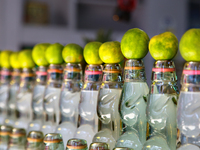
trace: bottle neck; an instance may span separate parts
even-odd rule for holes
[[[52,87],[59,88],[61,87],[63,76],[63,69],[62,65],[58,65],[52,64],[49,66],[48,72],[47,70],[48,73],[47,78],[47,85]]]
[[[39,66],[36,72],[36,85],[46,85],[47,79],[47,67],[43,66]]]
[[[81,64],[79,64],[67,63],[64,70],[64,80],[65,82],[72,81],[76,81],[74,82],[78,81],[82,81],[82,69]]]
[[[12,72],[11,74],[11,69],[3,68],[1,70],[1,78],[0,82],[3,86],[4,85],[10,84],[11,76]]]
[[[34,74],[32,69],[23,68],[21,75],[20,82],[20,88],[24,88],[31,89],[33,88],[33,86],[35,79],[35,74]]]
[[[15,84],[19,84],[20,82],[20,76],[21,78],[20,74],[21,76],[21,70],[19,69],[13,69],[12,74],[10,85],[11,83],[11,85]]]
[[[127,82],[144,82],[146,81],[146,77],[144,65],[142,60],[130,59],[131,60],[127,60],[125,63],[124,74],[124,81]]]
[[[121,66],[118,64],[106,64],[104,65],[103,74],[103,78],[102,82],[106,83],[107,82],[122,82],[122,73]]]

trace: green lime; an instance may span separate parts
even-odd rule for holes
[[[18,55],[19,57],[19,52],[13,52],[10,57],[10,63],[12,67],[12,68],[16,68],[17,69],[21,68],[20,61],[19,63],[19,59]]]
[[[99,65],[103,63],[104,62],[100,59],[99,54],[99,47],[103,44],[100,42],[89,42],[84,48],[84,54],[83,52],[85,60],[88,64],[94,64]]]
[[[35,45],[32,52],[32,56],[35,63],[39,66],[45,66],[49,65],[48,61],[46,60],[45,55],[46,50],[49,46],[51,44],[47,43],[41,43],[36,45]]]
[[[54,43],[56,44],[52,44],[46,49],[45,56],[47,61],[51,64],[62,64],[63,62],[62,53],[63,49],[63,45],[62,45],[58,43]]]
[[[62,54],[62,56],[63,58],[66,63],[80,63],[83,59],[83,48],[80,46],[76,44],[72,43],[68,44],[64,47]]]
[[[0,68],[1,66],[1,49],[0,51]]]
[[[99,49],[99,55],[101,59],[104,63],[117,63],[121,62],[124,58],[123,54],[122,54],[120,46],[120,42],[116,41],[111,41],[113,42],[106,42],[101,45]]]
[[[180,52],[183,58],[187,61],[200,61],[200,29],[194,28],[193,29],[189,29],[189,30],[185,32],[181,38],[179,45]]]
[[[142,30],[137,28],[135,28],[128,30],[123,36],[121,42],[121,49],[124,56],[128,59],[141,59],[145,57],[148,52],[148,48],[149,38],[147,34]]]
[[[176,54],[178,50],[178,40],[174,34],[170,32],[164,32],[164,33],[157,35],[151,38],[150,42],[149,43],[149,50],[152,57],[156,60],[170,60],[175,57]]]
[[[35,67],[35,64],[32,58],[32,50],[28,49],[26,49],[21,51],[20,51],[18,56],[20,64],[22,68],[31,68]]]
[[[0,61],[1,59],[1,66],[4,68],[9,68],[7,69],[11,68],[10,61],[10,57],[12,53],[12,51],[8,50],[4,50],[3,52],[2,50],[0,57],[1,55]]]

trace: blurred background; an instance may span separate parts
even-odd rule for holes
[[[143,30],[148,34],[150,38],[157,34],[167,31],[173,32],[179,40],[186,30],[190,28],[200,28],[200,0],[0,0],[0,49],[10,49],[16,51],[26,48],[30,48],[38,43],[45,42],[54,43],[58,42],[64,45],[71,43],[77,43],[84,47],[87,42],[95,40],[103,42],[114,40],[120,41],[124,33],[131,28],[139,28]],[[144,59],[146,70],[148,84],[150,84],[151,69],[154,61],[149,53]],[[179,52],[174,59],[178,76],[179,80],[180,78],[184,62]]]

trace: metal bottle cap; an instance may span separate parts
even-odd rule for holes
[[[12,127],[10,126],[5,125],[1,125],[0,128],[0,136],[9,136],[12,132]]]
[[[43,142],[43,133],[39,131],[32,131],[28,133],[27,140],[29,142]]]
[[[82,80],[82,69],[81,64],[78,64],[68,63],[65,65],[64,72],[64,79],[65,81],[72,80]]]
[[[126,147],[117,147],[112,150],[134,150],[134,149]]]
[[[171,60],[159,60],[155,61],[155,62],[152,69],[152,81],[171,81],[175,82],[177,81],[177,77],[176,74],[174,62]]]
[[[108,145],[107,143],[103,143],[98,142],[94,143],[91,143],[89,149],[90,150],[109,150]]]
[[[184,65],[184,66],[181,79],[181,83],[182,85],[185,84],[193,84],[197,85],[200,84],[200,62],[186,62]]]
[[[19,128],[14,128],[13,127],[12,132],[10,135],[10,145],[25,145],[26,139],[26,133],[25,129]]]
[[[76,138],[68,140],[67,145],[66,144],[67,149],[86,149],[87,148],[87,144],[86,140],[80,139],[74,139]]]
[[[63,140],[61,134],[57,133],[49,133],[45,135],[43,142],[46,143],[58,143],[56,144],[60,143],[63,143]]]
[[[146,81],[145,69],[144,64],[142,60],[130,59],[125,62],[124,73],[124,81],[126,82],[135,81],[133,82],[142,81]]]
[[[122,80],[122,76],[121,78],[122,74],[122,70],[120,64],[106,64],[104,65],[103,74],[103,80],[101,81],[106,82],[121,82]]]

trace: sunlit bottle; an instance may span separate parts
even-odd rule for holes
[[[61,124],[57,126],[56,131],[56,132],[61,134],[64,142],[64,145],[66,145],[68,140],[72,138],[74,138],[76,130],[77,130],[78,122],[78,107],[80,99],[80,93],[82,86],[82,69],[80,64],[77,64],[67,63],[64,70],[64,79],[61,90],[60,104],[61,120]]]
[[[102,78],[102,66],[100,65],[87,65],[85,70],[84,83],[83,87],[81,91],[81,99],[79,105],[79,114],[80,120],[79,127],[76,132],[75,138],[84,139],[86,140],[88,144],[92,143],[93,136],[98,132],[98,119],[96,109],[97,105],[97,101],[99,90],[101,84]]]
[[[143,149],[144,150],[152,150],[156,147],[158,148],[156,149],[171,150],[175,150],[176,148],[177,132],[176,114],[177,112],[176,108],[178,95],[179,93],[177,85],[177,77],[176,75],[174,62],[170,60],[158,60],[157,62],[156,60],[152,69],[152,83],[151,85],[150,96],[147,103],[147,119],[149,126],[149,130],[147,131],[148,135],[148,139],[145,143]]]
[[[0,89],[0,124],[4,124],[4,122],[7,116],[7,106],[9,95],[9,90],[11,75],[11,70],[6,68],[2,68],[1,71]]]
[[[181,133],[181,146],[178,150],[199,150],[200,148],[200,125],[199,127],[200,121],[200,110],[199,112],[200,104],[200,62],[186,62],[184,66],[182,74],[181,83],[182,86],[179,98],[178,105],[177,124],[179,129]]]
[[[43,142],[44,146],[44,150],[64,150],[64,146],[63,141],[61,134],[57,133],[49,133],[45,135]]]
[[[28,133],[26,146],[26,150],[44,150],[43,143],[43,137],[44,139],[43,134],[43,133],[39,131],[32,131]]]
[[[25,150],[26,140],[26,131],[24,129],[20,128],[14,128],[13,127],[12,132],[10,135],[10,139],[9,146],[8,150]]]
[[[109,144],[105,143],[100,142],[98,143],[91,143],[89,149],[90,150],[109,150],[108,145]]]
[[[0,140],[1,138],[0,143],[0,149],[3,150],[7,150],[8,148],[10,137],[11,132],[12,134],[12,127],[10,126],[1,125],[0,128]]]
[[[17,93],[19,89],[20,83],[20,78],[21,70],[19,69],[13,69],[11,79],[9,91],[9,95],[7,107],[7,116],[5,120],[4,119],[4,124],[9,125],[11,125],[12,126],[16,120],[17,116],[16,109],[16,105]]]
[[[55,132],[56,126],[59,124],[60,120],[59,101],[61,92],[62,78],[63,74],[62,76],[63,69],[61,65],[50,64],[48,71],[46,90],[45,91],[43,104],[44,108],[45,115],[44,120],[45,120],[42,127],[41,131],[42,131],[44,135],[48,133],[52,133]]]
[[[35,78],[35,74],[34,74],[32,69],[30,69],[24,68],[21,75],[20,85],[19,90],[17,94],[16,106],[17,114],[17,120],[15,122],[14,126],[17,128],[22,128],[27,129],[28,127],[29,122],[32,120],[32,111],[31,106],[32,94]]]
[[[27,133],[29,133],[31,131],[40,131],[42,126],[42,123],[44,119],[43,102],[44,94],[46,85],[47,75],[47,68],[43,66],[39,66],[37,71],[36,72],[36,77],[35,84],[33,90],[32,102],[31,103],[32,109],[33,115],[32,113],[33,119],[29,124],[28,126]]]
[[[146,82],[146,78],[143,61],[142,60],[138,60],[130,59],[131,60],[127,60],[125,65],[124,72],[124,82],[122,94],[120,102],[119,107],[120,116],[124,125],[123,132],[123,133],[117,141],[116,147],[127,147],[132,148],[136,150],[141,150],[146,139],[147,120],[146,119],[146,102],[148,97],[149,91],[149,90],[148,86]]]
[[[88,149],[87,142],[87,141],[83,139],[79,139],[73,138],[74,139],[70,139],[67,141],[66,150],[87,150]]]
[[[121,68],[119,64],[106,64],[104,65],[103,74],[103,79],[98,98],[97,108],[97,112],[99,119],[98,128],[99,132],[94,136],[93,141],[94,142],[103,142],[108,143],[109,147],[109,149],[113,149],[115,147],[116,141],[120,136],[121,134],[122,128],[122,124],[119,113],[118,108],[119,108],[119,104],[122,88],[122,72]]]

